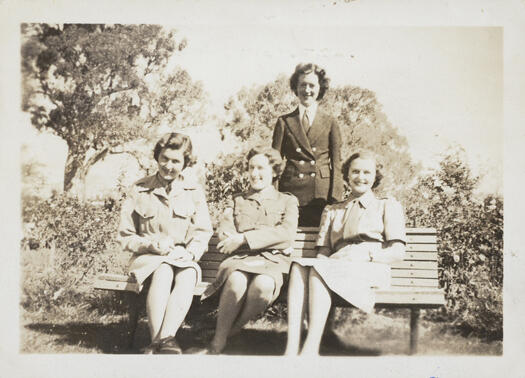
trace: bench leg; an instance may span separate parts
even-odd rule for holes
[[[128,312],[128,328],[127,332],[128,334],[127,345],[129,349],[132,349],[134,345],[134,341],[140,313],[140,295],[132,292],[127,292]]]
[[[410,317],[410,355],[413,355],[417,353],[418,330],[419,328],[419,318],[420,310],[416,308],[412,308],[411,310]]]

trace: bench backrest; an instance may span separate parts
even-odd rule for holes
[[[436,230],[432,228],[407,228],[407,243],[406,256],[404,261],[392,265],[392,271],[391,287],[400,287],[438,288],[437,240],[436,235]],[[200,263],[203,273],[203,281],[208,282],[212,282],[215,278],[220,262],[228,256],[218,252],[216,246],[218,242],[218,238],[214,235],[209,244],[209,251],[202,256]],[[297,257],[315,257],[315,244],[318,228],[314,227],[303,227],[298,231],[294,246],[294,251],[293,255]]]

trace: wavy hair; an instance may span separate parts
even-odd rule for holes
[[[316,100],[319,101],[323,98],[326,92],[329,88],[330,79],[326,75],[325,70],[313,63],[301,63],[296,66],[295,71],[290,78],[290,87],[293,92],[296,96],[298,95],[297,90],[298,82],[300,75],[311,73],[315,73],[318,77],[320,89]]]
[[[192,151],[192,144],[191,140],[187,135],[175,132],[171,132],[166,134],[162,136],[156,144],[154,148],[153,153],[154,158],[158,163],[159,156],[162,150],[167,148],[176,150],[180,150],[183,152],[184,160],[184,168],[193,166],[196,162],[196,159]]]

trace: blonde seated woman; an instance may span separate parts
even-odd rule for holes
[[[170,133],[163,136],[156,144],[153,153],[158,165],[157,173],[139,180],[131,188],[122,206],[119,234],[123,249],[133,253],[129,269],[130,273],[142,287],[149,277],[150,282],[146,303],[151,342],[143,351],[147,354],[178,354],[182,353],[175,336],[191,305],[195,286],[200,280],[201,270],[197,262],[206,250],[213,231],[203,190],[194,178],[183,176],[182,170],[194,164],[191,141],[188,136],[178,133]]]
[[[350,184],[351,194],[347,200],[336,204],[326,206],[322,214],[317,244],[317,259],[294,259],[290,272],[288,296],[288,337],[285,355],[318,355],[320,343],[332,302],[332,295],[335,294],[354,306],[368,313],[372,311],[374,306],[374,296],[371,287],[388,287],[390,283],[390,264],[404,259],[406,239],[403,210],[399,202],[390,198],[377,198],[372,191],[379,183],[382,176],[377,168],[375,155],[369,151],[360,151],[351,155],[343,165],[343,177]],[[305,315],[308,320],[308,331],[302,349],[300,349],[301,333]]]
[[[274,187],[274,183],[283,171],[283,163],[280,153],[271,147],[256,147],[247,154],[250,189],[246,192],[235,196],[220,221],[217,232],[220,240],[218,247],[221,253],[231,255],[220,264],[215,282],[203,293],[202,300],[220,291],[220,296],[216,329],[213,339],[207,348],[187,351],[191,353],[219,354],[224,350],[229,337],[238,333],[247,322],[263,312],[278,296],[290,266],[289,254],[295,238],[298,221],[298,202],[295,196],[277,191]]]

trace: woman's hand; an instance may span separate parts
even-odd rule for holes
[[[190,253],[182,246],[174,246],[176,247],[172,247],[168,255],[169,258],[185,260],[186,261],[191,261],[194,259],[194,255]]]
[[[245,243],[245,239],[243,234],[239,233],[232,233],[234,234],[225,233],[227,236],[227,238],[218,243],[217,247],[221,253],[230,254],[239,248]]]
[[[167,255],[173,248],[173,240],[171,240],[171,238],[164,237],[156,240],[152,240],[150,243],[149,250],[151,253],[156,254],[163,256]]]

